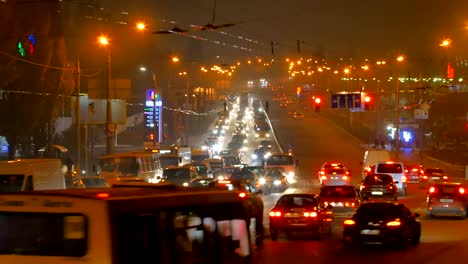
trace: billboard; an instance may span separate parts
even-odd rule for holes
[[[106,124],[107,116],[107,100],[103,99],[89,99],[88,94],[80,94],[80,124],[86,124],[93,125]],[[126,103],[124,100],[116,99],[112,99],[111,105],[112,111],[112,123],[117,124],[126,124]],[[75,109],[76,101],[76,97],[72,98],[73,109]],[[73,115],[73,119],[75,119],[75,113],[76,112],[72,111]]]

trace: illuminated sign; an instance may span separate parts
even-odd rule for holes
[[[162,137],[162,108],[163,104],[159,95],[154,89],[148,89],[146,92],[146,98],[144,112],[144,121],[145,127],[144,132],[145,142],[160,142]]]

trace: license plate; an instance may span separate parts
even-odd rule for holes
[[[373,195],[383,195],[383,192],[379,191],[374,191],[370,193]]]
[[[301,214],[297,213],[286,213],[285,216],[286,217],[294,218],[301,217]]]
[[[440,177],[431,177],[431,179],[436,180],[440,180]]]
[[[440,202],[447,203],[451,203],[455,200],[451,199],[440,199]]]
[[[364,229],[363,231],[362,229],[360,233],[366,235],[378,235],[380,234],[380,230],[372,230]]]

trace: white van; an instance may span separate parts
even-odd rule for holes
[[[386,150],[382,150],[372,149],[370,150],[366,150],[364,156],[362,163],[361,161],[362,169],[362,180],[366,177],[367,173],[368,173],[372,172],[371,165],[375,165],[379,162],[383,161],[392,160],[392,152]]]
[[[0,161],[0,192],[13,192],[24,191],[43,190],[64,189],[66,188],[65,177],[66,167],[64,168],[60,159],[17,159],[19,160]]]

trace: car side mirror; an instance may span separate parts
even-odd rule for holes
[[[394,181],[395,185],[396,184],[400,183],[398,181]]]

